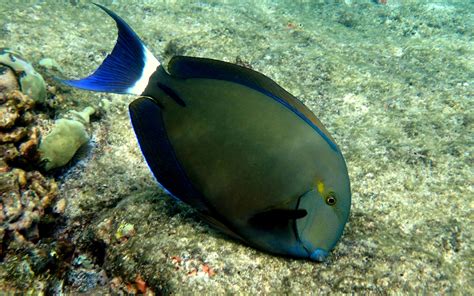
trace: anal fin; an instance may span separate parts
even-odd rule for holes
[[[145,97],[141,97],[133,101],[129,106],[129,110],[132,124],[143,155],[148,165],[158,182],[173,195],[177,198],[187,203],[201,211],[207,212],[209,210],[205,203],[201,193],[197,191],[191,183],[176,157],[174,150],[168,138],[162,115],[162,111],[159,105],[151,99]]]
[[[150,98],[145,97],[141,97],[133,101],[129,106],[129,110],[132,123],[143,155],[148,165],[158,182],[175,197],[197,209],[201,217],[215,228],[232,237],[237,239],[244,240],[222,216],[211,206],[206,201],[204,197],[193,185],[190,181],[176,156],[168,137],[162,116],[162,110],[158,104]]]

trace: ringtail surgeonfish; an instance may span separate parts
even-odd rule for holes
[[[144,157],[157,180],[171,195],[195,208],[205,220],[222,231],[256,248],[276,254],[322,261],[334,247],[341,236],[349,215],[351,203],[350,183],[345,161],[339,148],[324,126],[305,105],[271,79],[256,71],[230,63],[206,58],[174,56],[166,68],[156,59],[126,22],[108,8],[97,5],[115,20],[118,30],[117,44],[96,71],[88,77],[77,80],[62,80],[67,85],[87,90],[123,94],[139,95],[129,106],[131,121]]]

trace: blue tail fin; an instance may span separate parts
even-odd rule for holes
[[[76,80],[60,80],[66,84],[78,88],[94,91],[115,93],[122,94],[141,94],[147,86],[149,78],[160,64],[159,62],[145,46],[137,35],[126,22],[113,12],[105,7],[98,4],[94,4],[102,9],[115,20],[118,30],[118,38],[111,54],[110,53],[96,71],[91,75],[82,79]]]

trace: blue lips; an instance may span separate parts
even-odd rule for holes
[[[328,256],[328,252],[322,249],[317,248],[310,256],[310,258],[311,260],[320,262],[324,261],[327,256]]]

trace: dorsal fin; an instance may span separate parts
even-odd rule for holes
[[[299,100],[284,89],[271,79],[264,75],[251,69],[234,64],[212,59],[181,56],[174,56],[168,64],[168,70],[171,75],[184,79],[193,78],[205,78],[230,81],[241,84],[261,92],[276,100],[297,115],[307,123],[326,140],[326,141],[334,150],[338,151],[337,146],[327,130],[312,112]]]

